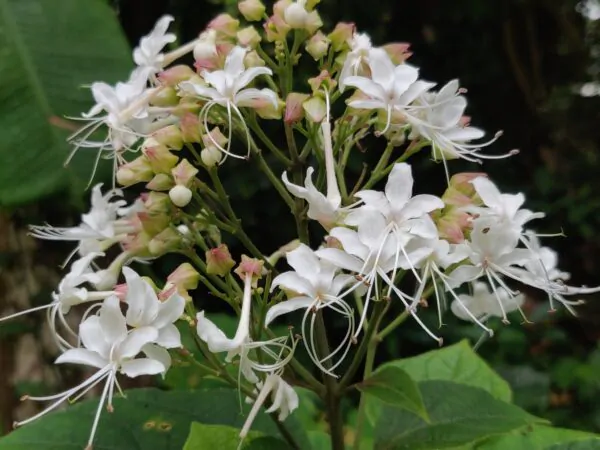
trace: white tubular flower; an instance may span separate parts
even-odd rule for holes
[[[473,221],[485,226],[495,228],[502,228],[515,234],[519,238],[523,233],[523,228],[525,224],[534,219],[543,218],[546,214],[539,212],[535,212],[525,209],[520,209],[526,199],[522,193],[516,194],[507,194],[501,193],[493,182],[486,177],[478,177],[471,181],[477,193],[483,202],[485,207],[470,206],[464,209],[479,216]]]
[[[271,69],[264,67],[254,67],[246,69],[244,63],[244,58],[248,49],[237,46],[231,50],[226,59],[223,70],[203,71],[202,76],[209,86],[191,82],[184,82],[179,85],[182,90],[193,93],[201,98],[209,100],[200,113],[206,129],[209,129],[208,122],[208,116],[212,108],[216,105],[224,106],[227,110],[229,132],[227,148],[218,143],[210,133],[208,135],[215,147],[227,155],[241,159],[247,158],[250,151],[250,136],[239,107],[251,107],[258,101],[269,102],[276,108],[278,104],[278,98],[276,93],[270,89],[245,88],[259,75],[272,75]],[[248,148],[248,154],[244,156],[234,154],[229,151],[232,139],[233,125],[233,118],[232,109],[240,120],[247,134]]]
[[[265,401],[271,396],[271,406],[264,412],[273,413],[279,410],[278,421],[284,421],[288,416],[292,412],[299,406],[299,398],[295,391],[279,374],[271,373],[265,379],[264,383],[258,383],[259,392],[255,400],[252,408],[243,426],[239,436],[242,440],[246,437],[255,418]]]
[[[138,67],[136,70],[141,71],[152,77],[157,73],[162,70],[165,58],[162,49],[168,44],[174,42],[176,38],[175,34],[167,33],[168,28],[170,24],[174,19],[171,15],[165,15],[160,18],[151,32],[140,39],[139,46],[134,49],[133,54],[133,58]]]
[[[126,208],[126,201],[122,199],[114,199],[122,196],[122,191],[118,189],[113,189],[101,194],[102,183],[93,186],[91,198],[91,206],[89,212],[82,215],[80,225],[72,227],[30,226],[31,235],[40,239],[59,241],[77,241],[78,245],[74,252],[78,252],[82,256],[92,253],[102,252],[126,238],[128,234],[136,232],[139,228],[131,219],[139,211],[140,203],[136,201],[131,207]]]
[[[272,290],[278,287],[297,293],[298,295],[271,307],[268,311],[265,320],[265,326],[269,326],[272,321],[282,315],[301,309],[305,310],[302,322],[302,331],[303,341],[308,354],[317,367],[325,373],[335,377],[334,371],[343,361],[352,344],[354,331],[354,311],[339,295],[343,288],[355,281],[353,276],[341,274],[336,274],[337,268],[330,263],[320,260],[308,246],[300,244],[297,248],[286,254],[287,262],[294,270],[280,274],[272,281]],[[347,323],[346,333],[341,343],[328,355],[319,355],[314,339],[315,312],[327,308],[341,315]],[[329,364],[324,365],[327,360]]]
[[[558,270],[558,255],[555,251],[548,247],[542,247],[538,237],[532,230],[525,231],[526,247],[531,250],[533,255],[531,260],[524,264],[526,271],[523,276],[531,276],[531,284],[536,284],[543,285],[549,282],[556,282],[567,281],[570,277],[570,273]]]
[[[357,88],[368,97],[367,99],[353,100],[348,103],[350,107],[361,109],[384,109],[387,113],[387,122],[382,134],[389,130],[393,111],[405,112],[411,103],[426,91],[436,84],[418,80],[419,70],[415,67],[408,64],[394,65],[387,53],[383,49],[375,48],[369,52],[369,65],[371,72],[371,77],[357,76],[350,76],[345,79],[345,85]]]
[[[122,270],[126,280],[127,290],[125,302],[128,306],[126,316],[126,324],[133,328],[150,327],[156,328],[158,336],[154,343],[163,348],[177,348],[182,346],[179,330],[174,324],[183,314],[185,306],[185,299],[175,291],[166,300],[161,302],[151,285],[140,277],[137,273],[130,268],[124,266]]]
[[[502,155],[487,155],[480,152],[481,148],[490,145],[498,139],[502,133],[498,133],[488,142],[469,144],[473,140],[481,139],[485,134],[484,130],[464,125],[464,114],[467,104],[466,98],[461,95],[458,80],[451,80],[438,93],[428,92],[421,95],[419,105],[415,105],[406,116],[407,121],[412,125],[412,132],[417,134],[430,141],[434,159],[443,161],[447,176],[449,178],[446,160],[460,158],[473,162],[480,162],[480,159],[499,159],[514,155],[518,151],[512,151]]]
[[[250,335],[251,302],[252,298],[252,274],[248,273],[244,278],[244,288],[241,313],[237,329],[233,339],[229,339],[221,329],[204,315],[204,311],[200,311],[196,316],[197,324],[197,332],[200,339],[207,343],[209,351],[216,353],[227,352],[226,361],[231,362],[235,356],[240,355],[240,371],[251,384],[259,381],[253,370],[264,372],[271,372],[281,369],[293,356],[295,345],[291,347],[286,344],[288,337],[278,338],[263,342],[253,342]],[[260,349],[272,359],[273,363],[262,364],[251,360],[248,356],[248,352],[253,349]],[[273,351],[270,347],[278,348],[278,352]],[[282,358],[282,352],[288,352],[286,356]]]
[[[363,75],[364,70],[360,70],[368,64],[370,53],[373,47],[372,46],[370,37],[364,33],[355,33],[349,42],[350,50],[347,54],[339,77],[339,88],[342,93],[346,87],[346,79],[351,76]]]
[[[121,392],[116,376],[120,373],[132,378],[142,375],[153,375],[166,372],[168,368],[162,362],[150,357],[137,357],[142,351],[144,346],[156,340],[157,332],[155,328],[146,327],[128,331],[125,319],[121,311],[118,298],[113,296],[106,299],[98,314],[87,318],[80,326],[79,333],[83,347],[68,349],[56,359],[57,364],[69,363],[85,365],[99,369],[95,374],[77,386],[59,394],[43,397],[24,397],[24,399],[47,402],[52,402],[47,408],[27,420],[15,423],[15,427],[26,424],[53,410],[66,400],[75,401],[101,382],[105,382],[91,430],[87,448],[91,450],[100,416],[105,404],[110,412],[113,408],[112,403],[115,387]]]
[[[504,317],[504,314],[520,309],[525,300],[524,294],[512,295],[502,288],[496,288],[495,292],[491,292],[487,284],[480,282],[476,282],[472,284],[472,295],[461,294],[451,303],[451,309],[454,315],[462,320],[480,322],[484,322],[491,317]]]

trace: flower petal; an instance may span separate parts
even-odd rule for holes
[[[393,210],[398,210],[404,207],[412,195],[413,186],[414,182],[410,165],[406,163],[399,163],[394,165],[388,177],[388,180],[385,187],[385,194],[390,203]]]
[[[175,322],[182,316],[185,308],[185,300],[179,293],[175,292],[168,299],[163,302],[159,302],[158,314],[152,325],[158,328],[162,328]]]
[[[155,342],[158,337],[158,331],[153,327],[140,327],[132,330],[118,348],[118,356],[121,358],[132,358],[141,352],[142,347],[148,343]]]
[[[202,311],[197,314],[197,333],[201,340],[207,343],[209,350],[214,353],[233,350],[237,348],[237,344],[234,340],[227,338],[223,331],[219,328],[211,321],[204,316],[204,311]]]
[[[156,360],[148,358],[138,358],[121,363],[120,372],[131,378],[134,378],[143,375],[154,375],[164,373],[167,369],[162,363]]]
[[[286,301],[284,301],[273,306],[269,309],[266,315],[265,322],[265,326],[269,326],[269,325],[273,320],[281,315],[290,313],[299,309],[305,309],[311,306],[315,301],[313,298],[304,296],[296,297]]]
[[[85,365],[101,369],[107,366],[110,362],[94,351],[82,348],[75,348],[73,349],[69,349],[60,355],[55,361],[56,364],[70,363],[74,364]]]
[[[162,347],[167,348],[177,348],[182,347],[181,338],[180,332],[176,326],[172,324],[169,324],[159,329],[158,330],[158,336],[155,341],[156,344]]]
[[[118,297],[113,295],[105,299],[99,311],[99,322],[102,334],[106,342],[112,345],[123,341],[127,335],[127,327],[125,318],[123,315]]]

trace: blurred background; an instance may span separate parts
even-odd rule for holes
[[[411,43],[411,63],[421,68],[422,77],[443,84],[456,77],[466,89],[472,123],[492,134],[501,128],[505,134],[490,150],[499,153],[519,147],[518,156],[477,167],[459,162],[451,165],[451,171],[486,171],[505,192],[525,192],[529,209],[545,211],[548,217],[537,224],[539,232],[568,236],[550,238],[545,242],[561,253],[560,268],[572,274],[571,284],[599,285],[600,279],[600,84],[600,23],[580,15],[581,6],[575,0],[376,0],[322,0],[320,10],[327,29],[340,20],[355,22],[359,30],[370,34],[375,44],[400,41]],[[35,241],[27,235],[27,224],[49,223],[64,226],[76,224],[89,199],[89,191],[85,191],[94,159],[80,151],[67,169],[62,166],[70,150],[64,140],[77,126],[65,117],[77,116],[91,106],[88,84],[101,80],[113,83],[126,77],[131,67],[130,50],[163,13],[173,14],[180,43],[193,39],[215,15],[223,11],[236,15],[236,0],[3,0],[0,13],[0,316],[46,302],[61,277],[60,266],[72,247],[61,243]],[[600,432],[600,298],[589,297],[576,319],[561,310],[549,316],[547,300],[539,293],[527,292],[526,312],[533,324],[521,325],[516,318],[510,326],[493,323],[497,336],[481,345],[479,352],[512,384],[516,403],[558,425]],[[43,312],[0,325],[0,434],[7,431],[15,418],[30,414],[32,405],[20,405],[18,398],[25,392],[55,391],[81,375],[51,366],[57,352],[47,337]],[[229,189],[249,232],[266,252],[286,242],[294,232],[283,203],[264,201],[273,195],[253,171],[227,173]],[[378,356],[379,360],[407,356],[434,348],[435,344],[410,324],[388,340]],[[413,163],[418,166],[417,187],[440,194],[446,184],[439,167],[420,154]],[[476,342],[480,336],[477,328],[448,316],[441,333],[448,344],[466,337]],[[96,179],[106,178],[106,168],[101,168]]]

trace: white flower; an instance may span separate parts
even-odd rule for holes
[[[491,292],[487,284],[480,282],[476,282],[472,284],[472,295],[463,294],[458,296],[451,305],[451,309],[454,315],[463,320],[474,321],[479,320],[483,322],[490,317],[504,317],[504,314],[520,309],[525,299],[524,294],[512,295],[502,288],[496,288],[495,292]]]
[[[176,38],[175,34],[167,33],[169,25],[174,19],[171,15],[165,15],[160,18],[151,32],[140,39],[139,46],[134,49],[133,54],[133,58],[138,67],[136,70],[140,70],[149,75],[153,75],[162,70],[164,62],[164,55],[161,50],[168,44],[174,42]]]
[[[277,108],[278,102],[277,94],[270,89],[245,88],[259,75],[272,75],[271,69],[264,67],[254,67],[246,69],[244,63],[244,58],[248,49],[237,46],[231,50],[226,59],[223,70],[203,71],[202,76],[209,86],[191,82],[184,82],[179,85],[182,90],[194,93],[200,97],[209,100],[200,113],[206,129],[208,129],[208,115],[213,106],[220,105],[227,109],[229,132],[229,140],[226,148],[219,144],[210,133],[208,135],[214,145],[226,155],[244,159],[244,156],[236,155],[229,152],[231,142],[233,123],[232,109],[238,117],[249,135],[239,107],[251,107],[258,101],[267,101]],[[248,153],[250,148],[250,138],[248,134]]]
[[[401,64],[396,67],[384,49],[376,48],[369,52],[369,65],[371,72],[371,77],[357,76],[350,76],[345,79],[345,85],[355,87],[367,96],[367,99],[353,100],[348,103],[350,107],[361,109],[384,109],[387,113],[387,122],[382,134],[386,132],[390,125],[393,111],[404,112],[412,102],[436,84],[418,80],[419,70],[415,67],[408,64]]]
[[[282,315],[301,309],[305,309],[302,325],[303,342],[310,357],[320,370],[333,376],[333,371],[341,364],[351,345],[354,331],[354,311],[339,295],[343,288],[355,280],[353,276],[341,274],[336,274],[337,268],[330,263],[320,260],[308,246],[301,244],[297,248],[286,254],[287,262],[294,270],[280,274],[272,281],[272,290],[278,287],[297,293],[298,295],[273,306],[268,310],[265,320],[266,327],[276,318]],[[343,340],[334,351],[327,355],[319,355],[314,339],[314,320],[308,320],[309,315],[326,308],[342,315],[347,324],[347,329]],[[328,360],[333,360],[334,356],[337,362],[330,364],[326,367],[323,363]]]
[[[56,359],[56,364],[71,363],[98,368],[95,374],[77,386],[59,394],[43,397],[25,397],[24,399],[39,401],[52,401],[50,405],[41,412],[26,420],[14,424],[19,426],[30,422],[53,410],[66,400],[75,401],[95,386],[104,381],[104,386],[91,430],[87,448],[91,449],[102,409],[106,403],[108,411],[112,411],[112,403],[115,387],[120,391],[116,377],[119,372],[131,378],[143,375],[153,375],[166,372],[168,368],[164,363],[150,357],[137,357],[146,345],[155,341],[158,333],[155,328],[149,327],[140,328],[128,331],[125,319],[121,311],[118,298],[113,296],[106,299],[98,314],[87,318],[80,326],[80,336],[83,347],[68,349]]]
[[[299,405],[299,399],[297,394],[291,386],[276,373],[272,373],[267,375],[264,383],[258,383],[257,385],[259,392],[256,398],[253,406],[240,433],[240,438],[244,439],[247,435],[254,420],[259,410],[269,396],[271,396],[271,406],[264,412],[273,413],[279,410],[278,421],[284,421],[290,413],[294,411]]]
[[[411,109],[411,114],[406,114],[406,119],[412,126],[412,133],[419,135],[430,141],[434,159],[439,159],[443,161],[447,175],[449,179],[446,160],[460,158],[473,162],[479,162],[479,158],[498,159],[513,155],[515,150],[504,155],[495,156],[485,155],[480,152],[481,148],[494,143],[502,133],[497,133],[495,137],[488,142],[472,144],[468,142],[484,137],[485,132],[478,128],[467,126],[463,123],[463,117],[467,102],[464,96],[460,95],[458,80],[451,80],[437,93],[430,92],[424,93],[419,98],[420,102]]]
[[[578,3],[576,7],[577,11],[581,13],[585,18],[591,21],[595,21],[600,19],[600,2],[597,0],[584,0]]]
[[[118,189],[112,189],[102,194],[102,183],[93,186],[91,198],[91,206],[89,212],[82,215],[80,225],[73,227],[30,226],[31,235],[40,239],[60,241],[79,241],[76,250],[82,257],[92,252],[101,252],[124,239],[129,233],[137,232],[137,227],[130,218],[134,216],[140,210],[140,203],[136,201],[131,207],[126,208],[126,200],[116,198],[122,197],[122,191]]]
[[[347,54],[339,77],[339,83],[340,91],[344,92],[346,85],[346,79],[351,76],[361,75],[360,70],[362,66],[368,62],[370,53],[373,47],[369,36],[364,33],[355,33],[349,42],[350,50]]]
[[[131,328],[152,327],[157,330],[158,336],[154,343],[164,348],[174,348],[181,347],[181,339],[179,331],[174,324],[184,312],[185,306],[185,299],[175,291],[165,301],[160,301],[151,285],[140,277],[137,273],[130,268],[124,266],[122,270],[126,280],[127,290],[125,302],[128,306],[126,316],[126,322]]]

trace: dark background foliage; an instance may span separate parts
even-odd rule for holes
[[[547,217],[537,225],[542,233],[564,233],[568,238],[554,237],[546,241],[561,254],[561,268],[572,273],[572,283],[594,285],[600,283],[600,242],[596,231],[600,223],[599,136],[600,98],[581,98],[575,88],[589,79],[590,49],[596,33],[575,10],[575,0],[371,0],[323,0],[320,7],[326,26],[341,20],[355,22],[359,30],[370,33],[375,44],[399,41],[411,43],[411,63],[421,68],[422,77],[442,84],[456,77],[467,90],[472,123],[487,130],[490,136],[499,128],[505,134],[489,151],[499,153],[518,147],[520,154],[509,159],[488,162],[482,167],[460,162],[452,163],[451,171],[487,171],[504,191],[526,193],[529,208],[547,212]],[[528,292],[527,310],[532,324],[520,325],[516,317],[510,327],[495,323],[496,336],[482,344],[479,351],[512,383],[516,402],[559,425],[600,431],[599,383],[600,355],[598,347],[600,316],[600,298],[590,298],[576,319],[561,311],[548,315],[548,302],[536,293]],[[182,41],[194,38],[222,8],[235,13],[235,0],[115,0],[109,3],[117,10],[123,30],[132,45],[153,26],[157,18],[166,12],[174,15]],[[289,239],[293,232],[290,215],[253,171],[230,171],[226,182],[253,238],[267,252]],[[45,199],[43,203],[12,211],[11,227],[56,218],[62,223],[68,210],[76,220],[76,208],[65,206],[62,195]],[[378,358],[384,359],[411,355],[432,348],[434,344],[410,324],[390,339]],[[413,161],[418,166],[417,185],[420,190],[441,193],[445,184],[443,169],[422,154]],[[478,340],[479,331],[450,317],[441,332],[448,343],[466,336]],[[55,264],[67,250],[54,245],[41,246],[59,254],[47,257]],[[9,424],[10,410],[2,410],[2,419]],[[10,385],[3,390],[8,397]],[[2,362],[3,372],[9,363]]]

